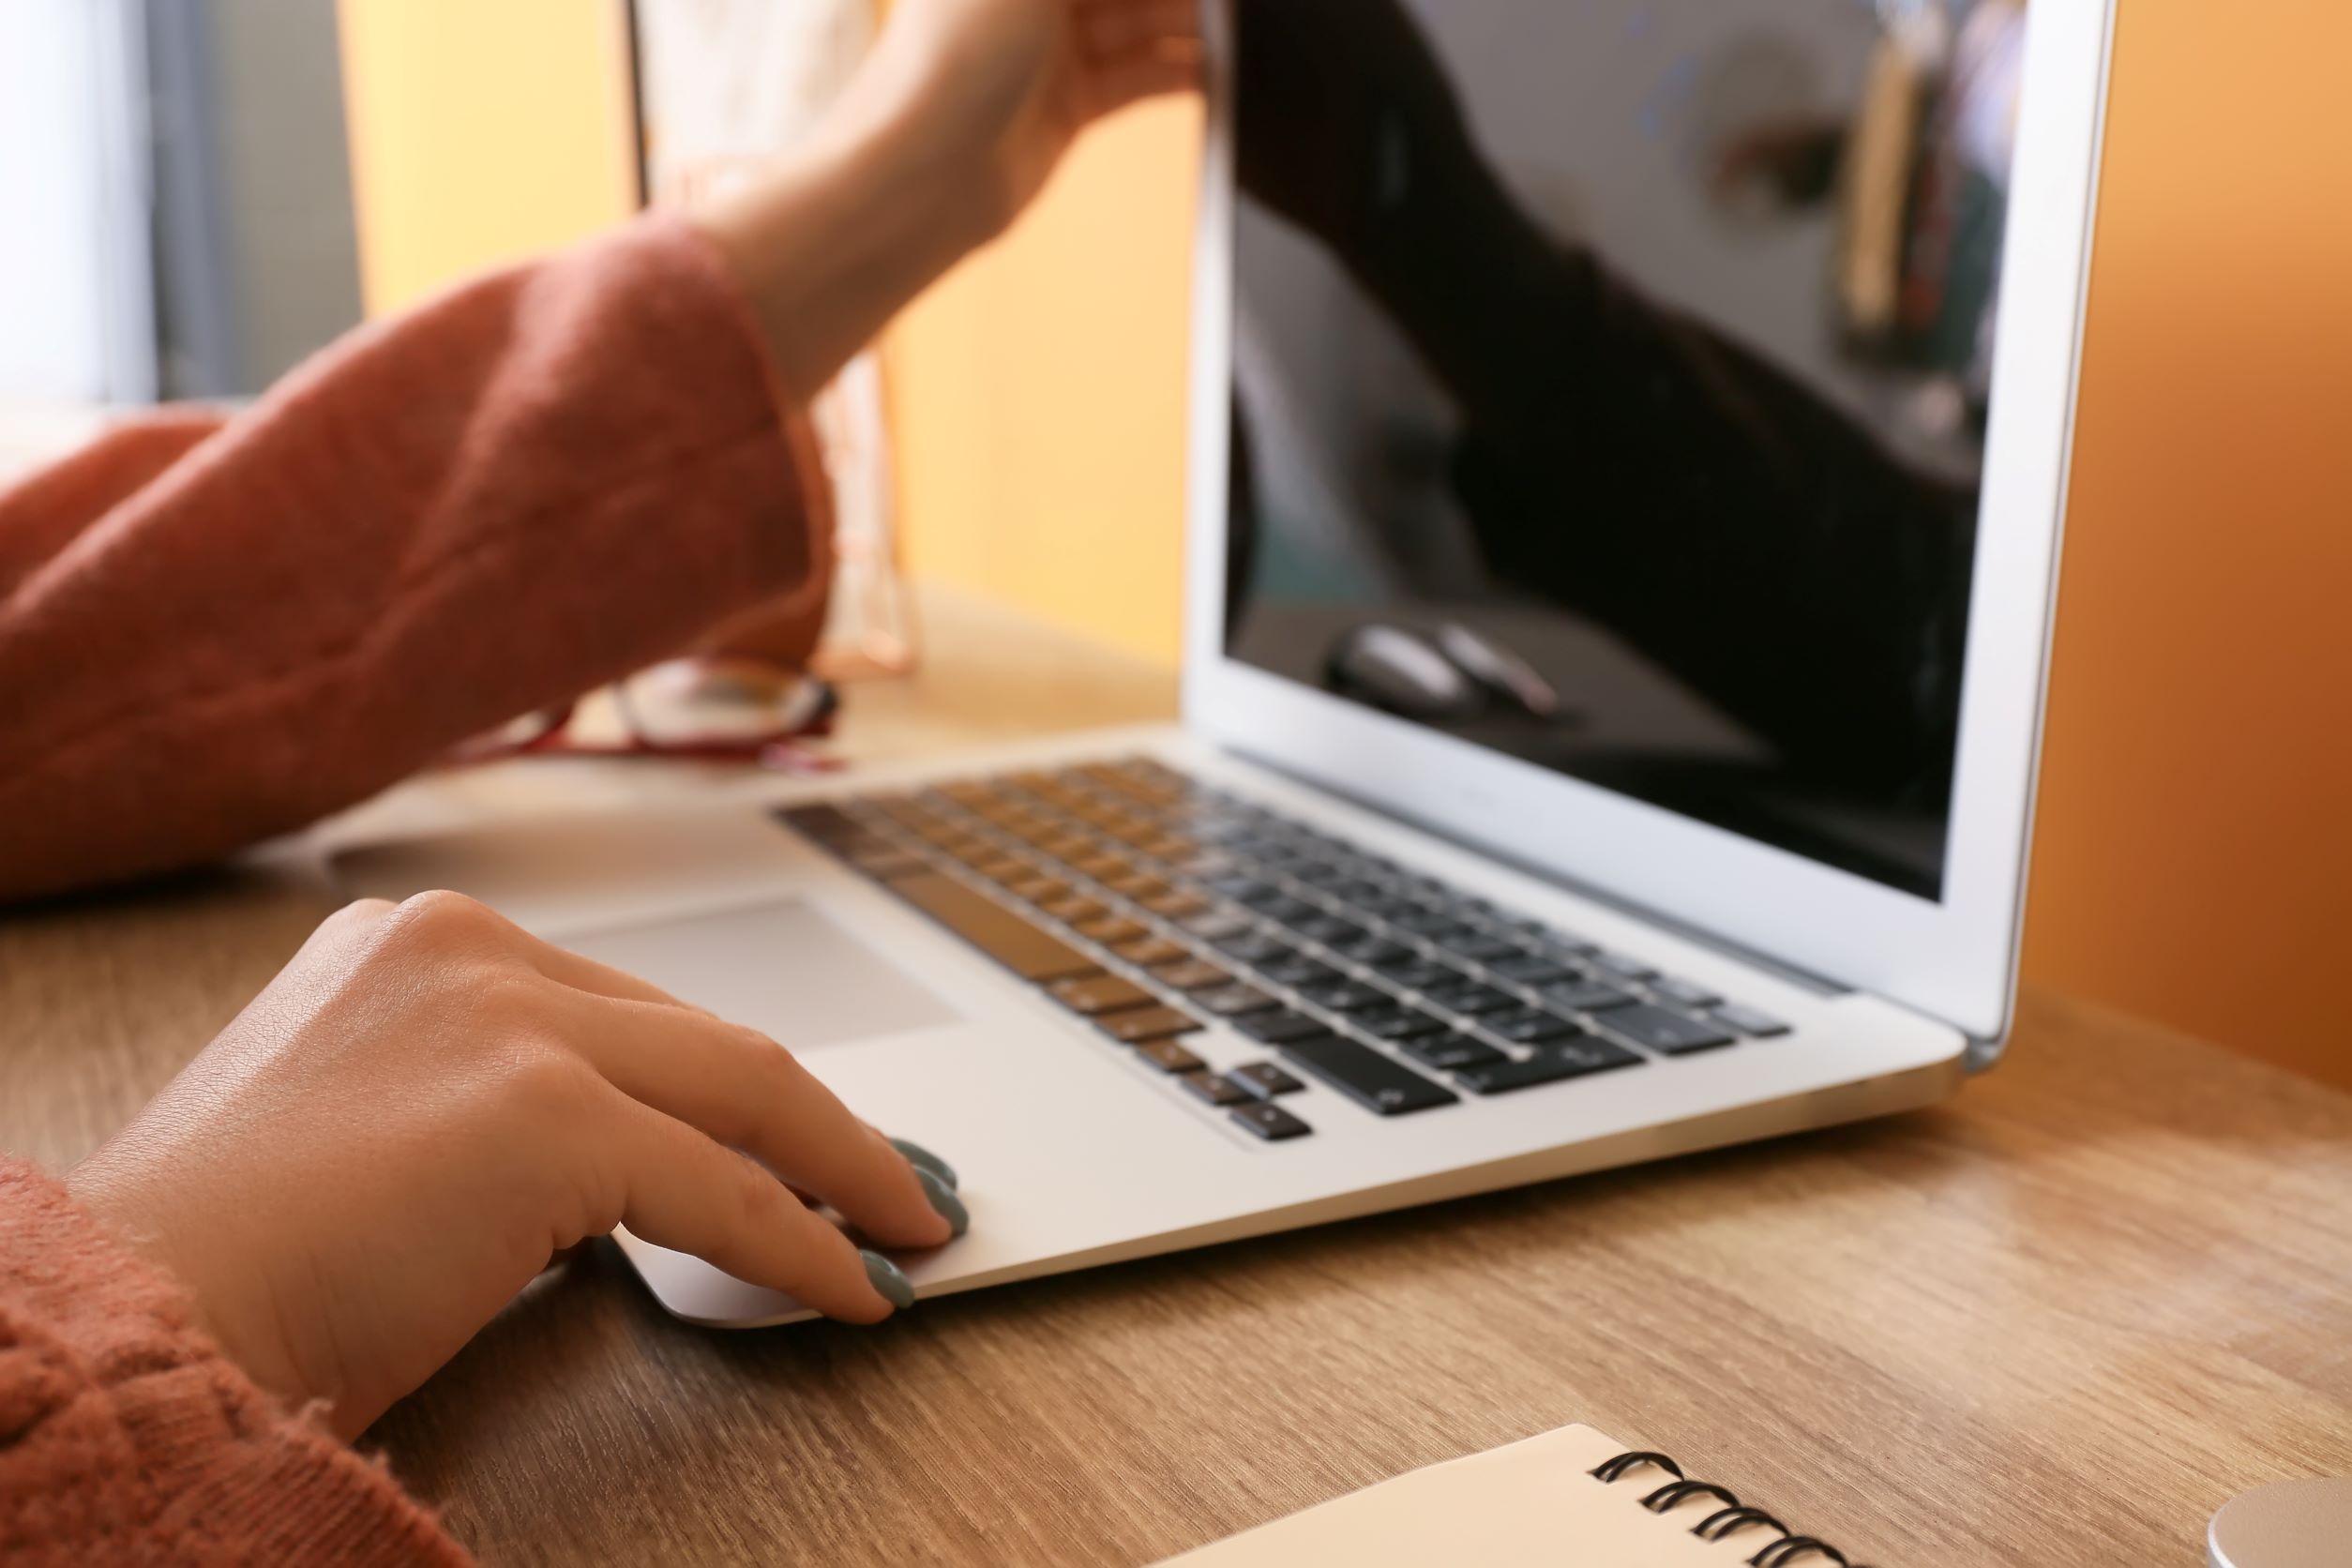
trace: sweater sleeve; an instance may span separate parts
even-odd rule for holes
[[[369,1568],[468,1562],[469,1558],[384,1470],[276,1405],[194,1327],[187,1298],[27,1163],[0,1160],[0,1561],[67,1568],[96,1562],[281,1563],[330,1561]]]
[[[378,792],[464,738],[679,652],[714,625],[762,603],[807,648],[820,624],[830,565],[830,517],[811,432],[778,387],[746,302],[716,251],[680,220],[654,216],[570,253],[485,278],[328,349],[248,411],[221,420],[181,415],[133,427],[0,494],[0,819],[29,829],[0,835],[0,897],[33,895],[190,864],[311,821]]]

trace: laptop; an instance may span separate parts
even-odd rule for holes
[[[1935,1103],[1995,1060],[2010,1023],[2113,8],[1983,0],[1242,0],[1209,16],[1210,105],[1198,232],[1182,721],[779,786],[773,807],[580,820],[366,849],[340,863],[354,893],[460,887],[554,940],[773,1035],[872,1123],[952,1159],[973,1219],[968,1236],[901,1264],[928,1297],[1898,1112]],[[754,1327],[807,1316],[801,1304],[622,1232],[617,1241],[664,1307],[695,1323]]]

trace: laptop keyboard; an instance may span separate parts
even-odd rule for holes
[[[956,934],[1259,1138],[1274,1142],[1308,1135],[1310,1126],[1279,1100],[1313,1078],[1378,1116],[1403,1115],[1578,1078],[1787,1033],[1778,1019],[1558,927],[1524,917],[1154,761],[1132,760],[958,780],[911,793],[853,796],[777,812],[792,828]],[[1214,1073],[1184,1042],[1216,1019],[1267,1049],[1270,1058]]]

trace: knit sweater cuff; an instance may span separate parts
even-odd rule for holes
[[[139,1560],[332,1561],[365,1565],[466,1563],[468,1557],[384,1470],[281,1407],[249,1380],[195,1324],[186,1293],[27,1163],[0,1160],[0,1559],[12,1563]]]

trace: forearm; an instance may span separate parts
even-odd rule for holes
[[[898,311],[1000,226],[985,189],[975,182],[969,162],[934,149],[904,118],[873,100],[881,95],[869,88],[830,118],[799,151],[758,178],[692,206],[685,214],[727,260],[761,328],[786,395],[804,401],[823,387]]]
[[[822,493],[737,290],[707,245],[686,230],[657,223],[557,260],[487,279],[329,351],[0,594],[0,817],[27,830],[0,836],[0,895],[22,896],[186,864],[296,826],[382,788],[470,734],[674,652],[728,612],[774,595],[799,595],[813,621],[828,561]]]

